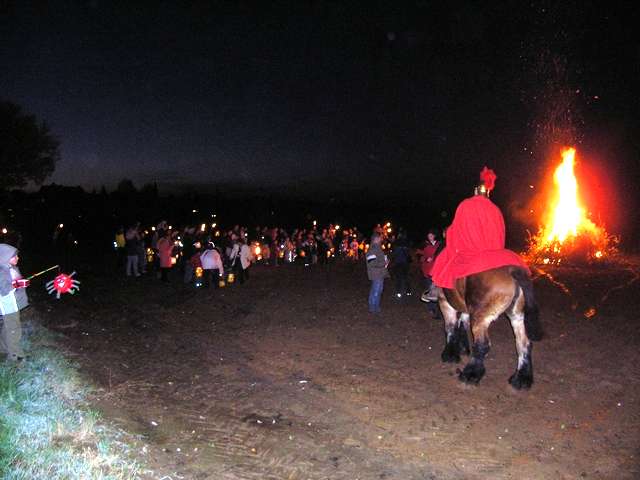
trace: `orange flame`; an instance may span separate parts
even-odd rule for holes
[[[585,210],[580,204],[578,193],[578,185],[574,170],[576,152],[574,148],[568,148],[562,151],[563,162],[557,168],[554,175],[554,181],[557,191],[556,199],[552,204],[552,222],[545,232],[545,238],[548,243],[558,240],[561,244],[569,237],[574,237],[583,232],[590,232],[598,234],[600,229],[590,220],[585,216]]]
[[[576,253],[575,250],[581,250],[589,260],[601,260],[608,253],[613,251],[610,238],[603,227],[597,226],[587,217],[586,212],[580,201],[578,189],[578,183],[574,171],[576,150],[572,148],[567,148],[562,151],[563,162],[556,168],[554,175],[554,184],[555,190],[551,201],[546,224],[541,227],[538,234],[533,238],[527,255],[535,262],[547,263],[560,263],[563,257]]]

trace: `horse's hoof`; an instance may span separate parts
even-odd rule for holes
[[[518,390],[525,389],[530,389],[533,383],[533,376],[520,374],[516,372],[509,378],[509,382],[513,388]]]
[[[443,363],[459,363],[461,359],[459,354],[455,353],[452,349],[445,347],[441,355],[441,359]]]
[[[485,373],[485,369],[486,368],[472,365],[467,365],[463,370],[459,372],[459,380],[465,383],[473,385],[477,385],[484,375]]]

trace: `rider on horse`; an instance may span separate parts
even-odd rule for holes
[[[489,325],[503,314],[508,317],[515,335],[518,362],[516,371],[509,379],[509,383],[516,389],[530,388],[533,382],[532,349],[531,341],[541,339],[542,335],[530,272],[523,260],[515,253],[505,248],[505,227],[503,217],[499,209],[488,197],[496,178],[494,173],[485,167],[480,175],[481,183],[476,189],[476,195],[461,202],[457,209],[453,222],[447,231],[447,245],[437,258],[432,272],[434,283],[440,287],[437,297],[444,320],[446,343],[441,356],[444,362],[460,362],[460,353],[470,353],[469,361],[459,374],[459,379],[465,383],[477,384],[485,373],[484,359],[490,349]],[[472,342],[471,350],[467,341],[470,334]]]
[[[457,208],[453,221],[446,231],[446,246],[436,259],[432,272],[434,283],[441,288],[454,288],[455,280],[476,273],[508,265],[522,267],[528,271],[528,267],[516,252],[505,249],[505,226],[504,219],[500,210],[489,198],[490,193],[494,186],[496,177],[495,173],[485,166],[480,175],[480,183],[475,189],[475,195],[462,201]]]

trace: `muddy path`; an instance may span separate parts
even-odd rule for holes
[[[530,392],[514,392],[506,383],[516,364],[513,336],[506,320],[497,321],[491,329],[492,348],[486,363],[487,373],[479,387],[467,387],[457,382],[455,365],[440,363],[443,336],[441,322],[433,320],[417,297],[399,303],[391,296],[392,283],[387,284],[380,317],[366,312],[368,286],[362,265],[337,264],[326,267],[255,267],[248,284],[220,290],[195,290],[178,284],[162,285],[154,278],[132,279],[85,275],[81,295],[49,306],[48,326],[64,335],[62,345],[97,387],[93,400],[111,421],[142,436],[148,446],[142,458],[149,466],[148,478],[223,479],[547,479],[602,478],[631,479],[640,477],[640,373],[639,332],[640,282],[634,280],[635,267],[547,270],[538,274],[536,286],[547,336],[533,350],[535,384]]]

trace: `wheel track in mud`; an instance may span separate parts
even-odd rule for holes
[[[251,368],[243,368],[234,373],[235,381],[231,385],[226,375],[211,378],[214,391],[217,385],[225,390],[217,394],[214,403],[197,408],[193,406],[198,403],[198,389],[185,383],[177,385],[168,395],[171,400],[164,403],[181,405],[171,410],[171,426],[179,426],[180,432],[154,434],[156,439],[162,438],[162,446],[175,454],[178,447],[184,452],[198,447],[198,465],[180,473],[197,476],[206,473],[208,478],[319,478],[375,478],[382,474],[384,478],[413,479],[430,478],[431,473],[424,468],[396,466],[392,458],[382,452],[373,454],[365,439],[350,438],[347,445],[336,443],[330,431],[332,427],[321,422],[324,415],[331,415],[331,424],[340,423],[343,429],[355,431],[363,429],[357,420],[341,411],[339,404],[326,398],[324,393],[310,385],[302,391],[295,379],[288,382],[277,381],[258,375]],[[155,417],[161,431],[164,420],[162,410],[157,412],[130,410],[129,416],[147,416],[147,424]],[[127,403],[139,404],[149,397],[150,388],[141,388],[138,395],[132,390],[127,391]],[[286,401],[277,412],[264,398]],[[292,413],[292,405],[307,413],[303,416]]]

